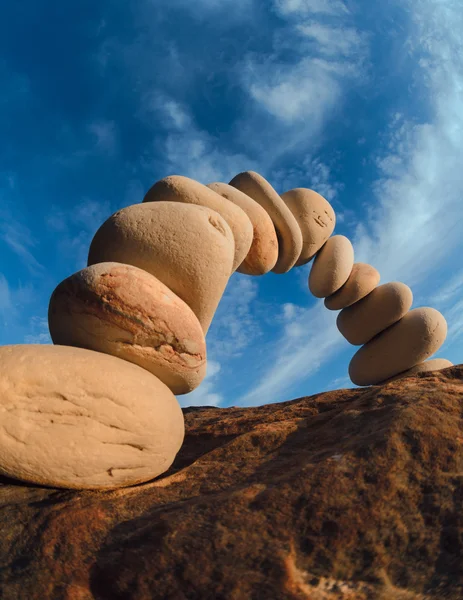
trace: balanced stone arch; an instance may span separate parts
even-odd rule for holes
[[[337,216],[328,201],[312,189],[296,188],[280,195],[260,174],[250,171],[239,174],[228,183],[216,182],[205,185],[179,175],[166,177],[152,186],[141,203],[120,209],[101,225],[90,244],[87,267],[63,280],[52,293],[49,308],[49,327],[54,346],[6,346],[0,349],[0,383],[3,387],[0,410],[5,417],[0,428],[0,473],[25,481],[57,487],[109,489],[145,482],[169,470],[182,443],[184,434],[183,415],[175,395],[185,394],[197,388],[205,377],[207,360],[205,336],[233,271],[256,277],[271,272],[282,274],[313,261],[307,285],[314,296],[323,300],[327,310],[339,310],[337,328],[350,344],[361,346],[349,364],[351,381],[361,386],[382,384],[403,377],[452,366],[446,359],[426,360],[442,346],[448,330],[444,317],[432,307],[412,308],[413,296],[409,287],[399,281],[380,285],[380,273],[371,265],[354,262],[354,248],[347,236],[333,235]]]

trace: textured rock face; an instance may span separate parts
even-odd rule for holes
[[[29,487],[3,480],[0,484],[0,594],[3,600],[163,600],[167,599],[276,600],[461,600],[463,593],[463,477],[463,416],[463,365],[437,373],[424,374],[366,390],[341,390],[288,402],[254,408],[185,409],[186,441],[169,472],[154,481],[135,488],[106,492],[72,492]]]
[[[370,265],[363,263],[355,263],[348,279],[344,285],[336,292],[332,295],[326,298],[324,303],[326,308],[330,310],[339,310],[352,305],[362,299],[375,289],[380,280],[380,275],[378,271]]]
[[[183,416],[177,400],[170,390],[157,378],[138,366],[102,353],[64,346],[37,345],[0,346],[0,473],[29,482],[56,487],[81,488],[110,488],[133,485],[150,479],[166,471],[172,463],[182,443],[184,432]]]
[[[310,272],[308,284],[311,292],[316,298],[325,298],[337,292],[347,281],[352,271],[354,263],[354,249],[349,239],[341,235],[338,235],[330,237],[316,256]]]
[[[258,174],[252,171],[247,171],[236,175],[229,184],[249,196],[262,206],[267,212],[272,220],[278,235],[279,249],[279,256],[273,272],[280,274],[288,272],[295,264],[301,253],[303,240],[300,228],[295,218],[290,210],[268,181]]]
[[[90,246],[88,265],[103,262],[120,262],[138,267],[154,275],[191,307],[206,333],[230,277],[234,258],[234,240],[232,232],[225,220],[216,212],[205,207],[175,202],[150,202],[125,208],[112,215],[97,231]]]
[[[227,184],[219,182],[214,182],[207,186],[227,200],[235,204],[245,211],[253,226],[253,240],[249,251],[245,259],[237,270],[241,273],[256,276],[265,274],[273,269],[278,258],[278,241],[274,225],[269,215],[263,207],[250,197],[239,190]]]
[[[349,374],[352,382],[358,385],[373,385],[381,382],[411,368],[427,359],[439,349],[445,340],[447,333],[447,324],[443,315],[433,308],[425,307],[411,310],[402,319],[375,337],[358,351],[351,360],[349,367]]]
[[[137,364],[156,376],[171,389],[174,394],[185,394],[196,388],[206,375],[206,344],[201,325],[190,307],[154,276],[136,267],[117,263],[98,263],[74,274],[59,284],[51,296],[48,316],[50,333],[54,344],[80,347],[106,353]]]
[[[302,250],[295,266],[300,266],[305,264],[311,260],[331,235],[334,230],[336,219],[334,210],[326,199],[315,191],[304,188],[295,188],[282,194],[281,197],[296,219],[301,230],[303,241]]]
[[[206,207],[218,212],[228,224],[233,234],[235,245],[235,250],[233,266],[233,271],[242,263],[249,251],[253,237],[253,227],[246,213],[238,205],[226,201],[211,189],[192,179],[182,176],[169,176],[155,183],[145,195],[144,202],[165,201],[183,202]]]
[[[360,345],[365,344],[378,334],[401,319],[409,310],[412,305],[413,299],[412,291],[407,285],[400,282],[391,282],[378,287],[357,303],[342,310],[339,314],[337,320],[337,326],[342,335],[353,345]]]

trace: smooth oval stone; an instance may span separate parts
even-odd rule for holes
[[[252,171],[247,171],[236,175],[229,184],[251,197],[267,211],[274,225],[278,238],[279,254],[277,262],[272,271],[279,274],[286,273],[294,266],[300,255],[302,248],[302,235],[298,223],[288,207],[270,184],[260,175]]]
[[[449,360],[440,358],[431,359],[424,362],[420,363],[409,369],[380,383],[383,384],[390,383],[390,382],[410,376],[416,375],[420,373],[432,372],[440,370],[454,366]]]
[[[238,206],[224,201],[222,197],[204,185],[192,179],[182,176],[169,176],[154,184],[145,195],[143,202],[166,201],[182,202],[207,207],[219,213],[228,224],[233,234],[235,245],[235,251],[232,272],[242,263],[250,248],[253,237],[253,229],[252,224],[245,212]]]
[[[337,317],[337,326],[340,332],[351,344],[356,345],[366,344],[376,335],[398,321],[408,312],[412,305],[413,297],[411,289],[406,285],[400,282],[390,282],[376,288],[362,300],[342,310]]]
[[[337,235],[328,239],[328,240],[316,256],[308,280],[310,292],[317,298],[324,298],[333,294],[345,284],[351,273],[354,262],[354,250],[350,240],[346,237],[341,235]]]
[[[104,489],[128,486],[148,481],[168,470],[182,444],[184,436],[184,423],[182,411],[174,395],[160,380],[136,365],[102,353],[79,348],[47,345],[0,346],[0,473],[8,477],[45,486],[84,489]]]
[[[156,376],[176,394],[185,394],[197,388],[206,375],[206,345],[203,331],[197,318],[189,306],[153,275],[136,267],[119,263],[110,262],[95,264],[72,275],[59,284],[52,294],[49,306],[48,317],[50,333],[54,344],[80,347],[110,354],[138,365]]]
[[[447,324],[445,318],[436,309],[426,307],[412,310],[405,315],[402,319],[386,330],[381,333],[356,352],[349,365],[349,375],[353,383],[360,386],[374,385],[409,369],[425,360],[439,349],[444,342],[447,334]]]
[[[370,265],[363,263],[354,263],[351,273],[346,283],[336,292],[332,295],[326,298],[324,302],[326,308],[330,310],[339,310],[352,305],[371,293],[379,283],[380,279],[380,275],[378,271]]]
[[[127,207],[115,213],[97,231],[91,243],[88,261],[88,266],[101,262],[120,262],[141,268],[155,276],[191,307],[206,333],[231,274],[234,257],[234,240],[232,232],[225,220],[215,211],[205,207],[179,202],[148,202]]]
[[[334,230],[336,221],[335,213],[332,207],[326,199],[315,191],[305,188],[295,188],[282,194],[281,197],[296,219],[302,234],[303,241],[301,253],[294,266],[300,266],[309,262],[320,249],[332,234]]]
[[[245,211],[253,226],[253,238],[251,246],[245,258],[237,270],[238,272],[249,275],[256,276],[262,275],[272,270],[277,262],[278,256],[278,240],[274,225],[270,217],[263,207],[250,197],[239,190],[227,184],[219,182],[209,183],[208,187]]]

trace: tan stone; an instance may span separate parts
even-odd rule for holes
[[[305,188],[295,188],[282,194],[281,197],[296,219],[301,231],[303,240],[301,255],[294,266],[300,266],[305,264],[311,260],[324,244],[334,231],[336,219],[334,210],[327,200],[322,196],[313,190]]]
[[[300,255],[302,248],[302,234],[296,219],[284,202],[271,185],[260,175],[252,171],[248,171],[239,174],[230,181],[230,185],[238,189],[252,198],[266,210],[273,222],[278,237],[279,255],[275,266],[272,271],[279,274],[286,273],[294,266]]]
[[[354,262],[354,252],[353,247],[349,239],[341,235],[337,235],[328,239],[328,240],[316,256],[309,277],[309,288],[312,294],[318,298],[324,298],[333,294],[345,284],[351,273]]]
[[[342,335],[353,345],[360,345],[365,344],[378,334],[401,319],[409,310],[413,301],[413,295],[411,289],[406,285],[400,282],[391,282],[378,287],[360,301],[342,310],[337,317],[337,326]]]
[[[230,277],[234,256],[234,241],[232,231],[226,222],[217,212],[205,207],[179,202],[148,202],[125,208],[115,213],[99,228],[91,243],[88,261],[89,265],[101,262],[119,262],[139,267],[155,276],[191,307],[206,333]]]
[[[346,283],[336,292],[332,295],[326,298],[324,302],[326,308],[330,310],[339,310],[352,305],[371,293],[379,283],[380,279],[380,275],[378,271],[370,265],[363,263],[354,263],[351,273]]]
[[[147,481],[168,470],[183,442],[184,432],[183,414],[174,395],[160,380],[136,365],[105,354],[84,349],[49,345],[0,346],[0,474],[20,480],[53,487],[105,489],[128,486]]]
[[[224,183],[218,182],[208,184],[208,187],[245,211],[253,226],[253,239],[249,252],[237,270],[241,273],[256,276],[262,275],[272,270],[277,262],[278,256],[278,240],[274,225],[269,215],[263,207],[250,197],[234,187]]]
[[[201,325],[190,307],[154,276],[137,267],[113,262],[96,264],[79,271],[59,284],[51,296],[48,315],[50,334],[55,344],[80,347],[106,353],[139,365],[156,376],[171,389],[174,394],[185,394],[198,387],[206,373],[206,345]]]
[[[407,377],[416,375],[420,373],[432,372],[440,370],[454,366],[449,360],[440,358],[431,359],[424,362],[420,363],[409,369],[380,383],[383,384],[390,383],[390,382]]]
[[[169,176],[154,184],[146,194],[143,202],[166,201],[184,202],[209,208],[219,213],[228,224],[233,234],[235,245],[235,252],[232,270],[234,271],[243,261],[250,249],[253,237],[253,229],[252,224],[245,212],[237,205],[227,202],[218,194],[204,185],[192,179],[182,176]]]
[[[377,384],[422,362],[437,351],[444,342],[447,334],[447,324],[443,316],[435,309],[426,307],[414,309],[409,312],[399,321],[359,349],[352,359],[349,366],[349,375],[353,383],[361,386]]]

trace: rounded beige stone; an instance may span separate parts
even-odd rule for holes
[[[349,366],[349,375],[353,383],[360,386],[374,385],[405,371],[424,361],[441,347],[445,340],[447,333],[447,324],[445,318],[436,309],[426,307],[412,310],[406,314],[403,318],[359,349],[352,359]]]
[[[316,256],[310,272],[308,283],[311,293],[318,298],[324,298],[333,294],[345,284],[351,274],[354,262],[354,250],[350,240],[346,237],[341,235],[337,235],[330,238],[321,249]]]
[[[351,273],[346,283],[336,292],[332,295],[326,298],[324,302],[326,308],[330,310],[339,310],[352,305],[366,296],[376,288],[380,280],[380,275],[378,271],[370,265],[363,263],[354,263]]]
[[[206,333],[230,277],[234,258],[234,241],[232,231],[224,219],[213,209],[186,203],[161,201],[132,205],[115,213],[97,231],[91,243],[88,261],[88,266],[101,262],[120,262],[138,267],[157,277],[192,309]]]
[[[85,348],[109,354],[136,364],[158,377],[175,394],[185,394],[199,386],[206,373],[206,343],[200,323],[190,307],[154,276],[137,267],[113,262],[95,264],[74,274],[59,284],[52,294],[49,306],[48,319],[51,337],[55,344]]]
[[[408,312],[412,305],[413,297],[411,289],[406,285],[400,282],[390,282],[376,288],[362,300],[342,310],[337,317],[337,326],[342,335],[353,345],[360,345],[365,344],[378,334],[398,321]]]
[[[305,188],[295,188],[282,194],[281,197],[296,219],[301,231],[303,241],[301,253],[295,265],[296,266],[302,266],[310,261],[333,233],[335,226],[336,219],[334,210],[327,200],[322,196],[313,190]]]
[[[143,202],[166,201],[182,202],[207,207],[219,213],[228,224],[233,234],[235,245],[235,250],[233,266],[233,272],[241,264],[248,253],[253,239],[253,229],[252,224],[246,213],[239,206],[225,201],[219,194],[198,182],[192,179],[182,176],[169,176],[154,184],[146,194]]]
[[[440,370],[454,366],[449,360],[440,358],[431,359],[424,362],[420,363],[409,369],[380,383],[383,384],[390,383],[390,382],[407,377],[416,375],[420,373],[432,372]]]
[[[278,256],[278,240],[274,225],[270,217],[264,208],[253,199],[236,188],[224,183],[219,182],[209,183],[207,187],[219,194],[223,197],[244,210],[252,224],[253,230],[253,238],[251,246],[245,258],[237,270],[238,272],[249,275],[256,276],[262,275],[272,270],[277,262]]]
[[[252,171],[247,171],[236,175],[229,184],[251,197],[267,211],[274,225],[277,234],[279,255],[276,263],[272,271],[279,274],[287,273],[296,263],[302,250],[302,233],[294,216],[270,183],[257,173]]]
[[[136,365],[105,354],[84,349],[49,345],[0,346],[0,473],[8,477],[45,486],[81,489],[107,489],[128,486],[148,481],[168,470],[182,444],[184,436],[184,421],[182,411],[174,395],[160,380]]]

